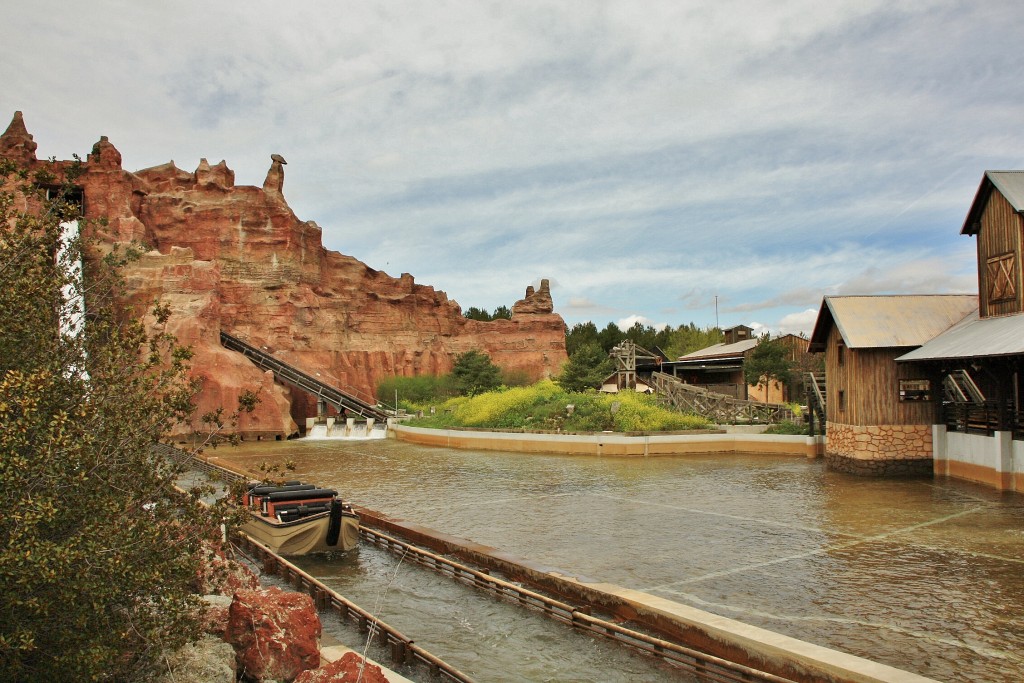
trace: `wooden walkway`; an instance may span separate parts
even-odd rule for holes
[[[796,416],[789,406],[737,399],[720,394],[710,392],[702,388],[684,383],[674,376],[655,371],[651,376],[653,387],[660,398],[680,412],[697,414],[705,417],[719,424],[773,424],[785,421],[796,421]]]

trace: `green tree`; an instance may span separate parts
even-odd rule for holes
[[[716,327],[699,328],[692,322],[688,324],[682,324],[666,333],[664,343],[658,343],[671,360],[678,357],[722,342],[724,338],[720,329]]]
[[[148,336],[141,323],[119,317],[123,310],[115,305],[117,252],[105,258],[86,258],[81,279],[73,274],[85,251],[80,240],[65,239],[60,223],[74,218],[74,208],[61,201],[49,202],[33,188],[54,178],[33,177],[0,160],[0,505],[4,521],[0,558],[0,680],[139,680],[148,678],[165,653],[198,636],[199,602],[190,589],[200,563],[202,541],[218,535],[214,517],[191,496],[174,489],[175,467],[154,453],[153,443],[174,424],[190,415],[195,387],[184,376],[190,353],[164,334]],[[168,310],[159,306],[154,312],[160,324],[167,322]],[[74,331],[86,313],[84,328]]]
[[[784,386],[789,386],[791,382],[792,367],[787,347],[778,341],[770,339],[769,335],[765,334],[759,338],[758,343],[744,363],[744,374],[745,380],[749,385],[765,387],[767,403],[767,388],[772,381],[777,381]]]
[[[453,386],[463,395],[472,395],[497,388],[501,385],[502,379],[500,368],[493,363],[488,355],[476,350],[471,350],[457,356],[451,374]]]
[[[490,321],[491,317],[486,310],[476,307],[469,307],[464,313],[464,317],[468,319],[480,321]]]
[[[602,349],[607,353],[624,339],[624,335],[620,328],[613,322],[609,322],[598,334],[598,341]]]
[[[567,355],[571,357],[579,348],[589,343],[598,344],[598,331],[595,324],[590,321],[582,323],[577,323],[570,328],[566,328],[565,342]]]
[[[496,307],[491,315],[491,320],[507,319],[511,319],[512,315],[511,310],[507,306],[501,305]]]
[[[575,392],[580,392],[598,387],[603,380],[614,370],[614,362],[597,342],[589,342],[580,347],[570,356],[568,361],[563,367],[562,372],[554,381],[566,391]]]

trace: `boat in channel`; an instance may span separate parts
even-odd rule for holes
[[[241,501],[248,512],[248,519],[241,529],[254,540],[280,555],[295,556],[317,553],[348,551],[357,546],[359,538],[359,516],[338,495],[336,490],[319,488],[315,485],[294,481],[279,485],[271,485],[259,482],[250,483]]]

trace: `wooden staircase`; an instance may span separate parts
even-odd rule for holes
[[[820,434],[824,435],[826,430],[827,412],[827,389],[825,373],[805,373],[805,381],[804,381],[808,411],[809,435],[815,436],[815,420],[818,423]]]

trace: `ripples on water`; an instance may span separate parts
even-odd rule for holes
[[[389,440],[357,443],[300,441],[251,444],[216,454],[253,468],[261,462],[295,461],[298,476],[334,487],[358,504],[508,551],[578,576],[620,584],[786,634],[943,680],[1018,681],[1024,676],[1024,498],[948,480],[893,481],[858,478],[827,471],[821,461],[767,455],[606,458],[533,455],[426,448]],[[411,590],[402,601],[430,594]],[[488,620],[466,618],[465,629]],[[553,623],[558,640],[569,629]]]

